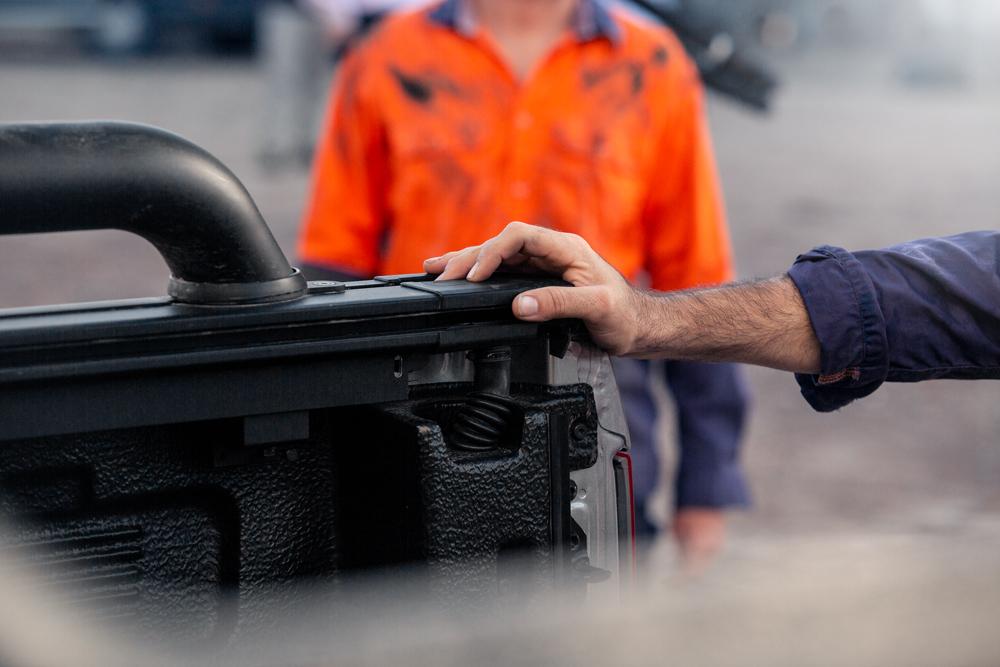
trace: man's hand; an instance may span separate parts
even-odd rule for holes
[[[676,511],[671,528],[681,556],[681,564],[686,573],[697,574],[704,571],[711,563],[721,550],[725,542],[725,514],[721,510],[706,508],[683,508]]]
[[[643,295],[629,285],[627,281],[580,237],[518,222],[511,222],[501,234],[481,244],[425,261],[424,268],[428,273],[440,274],[438,280],[465,278],[470,281],[486,280],[502,265],[509,268],[530,269],[559,276],[575,287],[549,287],[528,291],[518,296],[513,304],[514,314],[525,321],[542,321],[563,318],[577,318],[584,321],[596,343],[613,354],[621,356],[631,354],[636,343],[639,316]]]
[[[425,272],[440,274],[438,279],[487,280],[502,264],[509,268],[534,270],[560,276],[574,287],[548,287],[524,292],[513,301],[513,313],[521,319],[534,322],[569,317],[583,320],[596,343],[613,355],[698,361],[735,361],[802,373],[818,373],[820,366],[820,348],[799,291],[788,276],[746,283],[660,294],[636,290],[580,237],[513,221],[498,235],[483,244],[424,261]]]

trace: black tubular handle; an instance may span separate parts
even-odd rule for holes
[[[297,269],[291,268],[245,187],[221,162],[199,147],[176,135],[150,126],[116,122],[42,123],[0,125],[0,235],[117,228],[137,234],[155,245],[172,273],[167,292],[177,301],[205,305],[228,305],[289,300],[305,295],[306,282]]]

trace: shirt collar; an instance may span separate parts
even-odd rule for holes
[[[617,46],[621,37],[621,30],[614,18],[600,0],[579,0],[578,7],[573,20],[574,31],[578,38],[582,42],[605,38]],[[459,0],[444,0],[428,14],[430,20],[455,31],[464,36],[470,37],[474,35],[477,28],[476,20],[467,1]]]

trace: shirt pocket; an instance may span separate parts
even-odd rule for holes
[[[571,117],[560,120],[551,126],[550,139],[553,152],[572,165],[599,168],[603,172],[611,172],[617,177],[641,180],[641,160],[640,150],[643,140],[640,129],[626,119],[605,122],[585,117]]]
[[[482,203],[490,181],[482,178],[482,173],[490,171],[490,151],[485,131],[474,125],[436,120],[436,122],[400,122],[390,133],[392,174],[389,197],[394,218],[405,224],[418,224],[422,231],[438,238],[451,238],[455,233],[454,227],[465,223],[467,212]]]
[[[398,123],[390,133],[391,148],[395,161],[401,164],[446,160],[474,158],[482,153],[486,145],[485,123],[478,123],[473,120],[455,121],[416,122],[411,118]]]
[[[549,154],[541,161],[539,178],[562,191],[567,200],[574,198],[577,203],[582,229],[577,233],[599,235],[614,243],[622,243],[624,238],[633,236],[639,223],[647,186],[641,151],[644,140],[641,129],[625,121],[604,123],[592,118],[573,117],[561,119],[550,127]]]

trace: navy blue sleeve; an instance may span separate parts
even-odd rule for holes
[[[817,375],[797,375],[805,399],[818,411],[832,411],[875,391],[885,381],[911,382],[939,378],[964,379],[1000,378],[1000,231],[982,231],[941,238],[918,240],[881,250],[854,252],[824,245],[798,257],[788,273],[802,295],[821,350],[821,372]]]
[[[747,484],[740,463],[739,454],[748,408],[748,396],[739,367],[733,364],[714,364],[679,361],[669,361],[664,364],[667,384],[676,402],[680,455],[676,474],[675,499],[677,508],[692,507],[746,507],[750,501]]]

